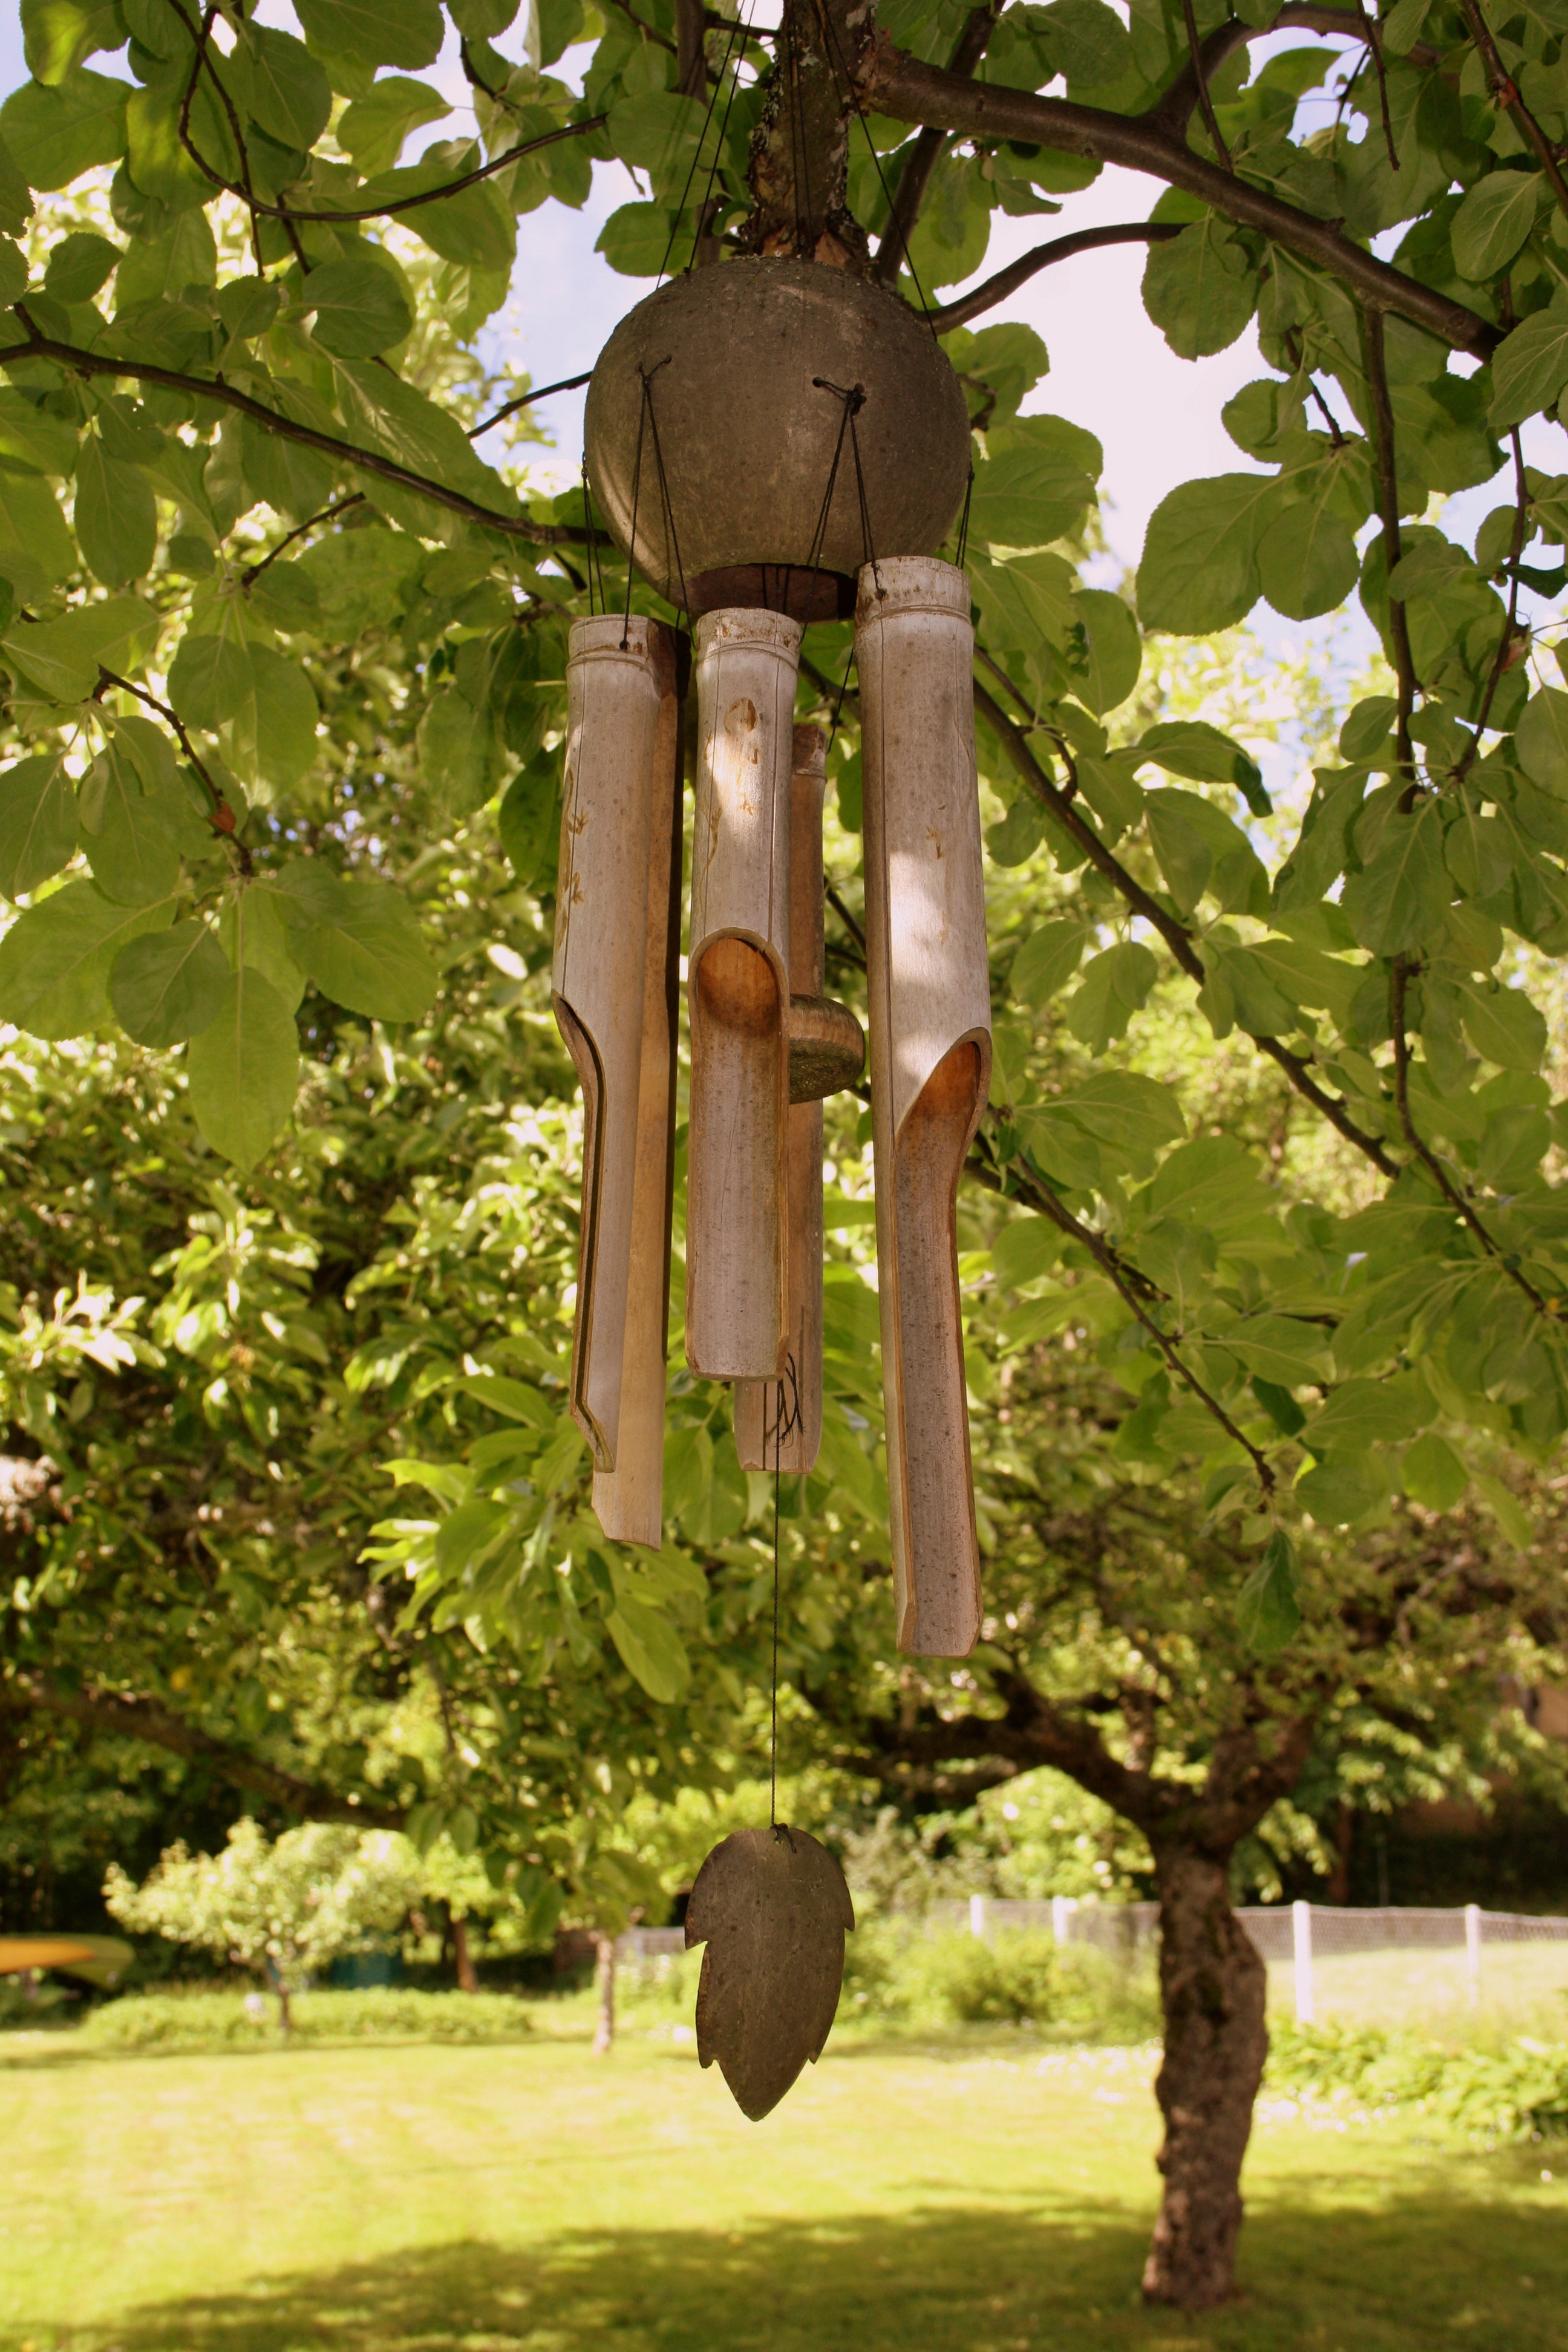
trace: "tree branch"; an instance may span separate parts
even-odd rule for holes
[[[1219,128],[1207,82],[1193,0],[1182,0],[1192,71],[1204,120],[1219,162],[1227,173],[1234,174],[1235,165]]]
[[[972,83],[907,56],[879,33],[868,44],[859,67],[858,93],[862,106],[897,120],[948,130],[982,142],[1018,141],[1123,165],[1186,190],[1224,215],[1258,231],[1338,278],[1365,301],[1409,319],[1458,349],[1488,358],[1501,339],[1498,330],[1473,311],[1419,284],[1356,244],[1339,228],[1219,168],[1190,150],[1165,127],[1157,108],[1138,118],[997,85]],[[1356,32],[1356,20],[1347,13],[1347,30]]]
[[[889,220],[879,244],[872,274],[881,284],[895,287],[908,255],[908,240],[914,228],[933,173],[945,144],[945,134],[938,130],[921,129],[904,163],[891,203]],[[984,0],[984,4],[973,8],[957,45],[948,70],[971,79],[980,65],[1003,0]]]
[[[1568,189],[1554,150],[1504,66],[1477,0],[1459,0],[1460,9],[1485,65],[1494,100],[1511,113],[1543,169],[1562,210],[1568,216]]]
[[[926,312],[927,319],[939,334],[963,324],[1008,298],[1038,271],[1085,251],[1131,243],[1156,243],[1169,240],[1182,234],[1182,224],[1148,222],[1108,226],[1078,231],[1042,244],[953,301]]]
[[[1387,576],[1391,578],[1402,553],[1394,421],[1385,365],[1383,312],[1373,303],[1362,303],[1363,352],[1370,394],[1379,509],[1383,525]],[[1398,691],[1396,749],[1406,785],[1400,806],[1408,809],[1418,785],[1410,731],[1416,686],[1405,602],[1389,593],[1389,635],[1393,644]]]
[[[401,1829],[405,1812],[367,1802],[356,1804],[233,1747],[168,1712],[157,1700],[83,1689],[70,1690],[43,1675],[19,1675],[0,1687],[0,1696],[7,1705],[20,1703],[108,1734],[136,1739],[208,1768],[230,1786],[260,1796],[308,1819],[353,1822],[364,1827]]]
[[[1528,631],[1521,643],[1518,626],[1518,606],[1521,584],[1519,571],[1527,530],[1530,499],[1520,432],[1516,425],[1510,436],[1514,465],[1516,491],[1515,516],[1509,562],[1510,592],[1504,625],[1468,745],[1452,772],[1454,782],[1462,782],[1479,754],[1481,739],[1500,680],[1528,643]]]
[[[126,356],[110,356],[54,341],[38,333],[22,304],[13,306],[29,333],[28,342],[0,348],[0,368],[25,359],[46,359],[83,376],[152,383],[234,409],[282,437],[313,448],[336,460],[411,491],[487,529],[542,547],[585,545],[587,532],[574,526],[541,524],[525,516],[506,516],[374,452],[321,432],[273,410],[221,380],[195,376]]]

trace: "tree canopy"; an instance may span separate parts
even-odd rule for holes
[[[626,1799],[753,1761],[772,1567],[768,1496],[735,1466],[722,1391],[672,1375],[664,1548],[636,1556],[597,1531],[563,1400],[577,1129],[546,1005],[567,629],[600,560],[610,597],[668,614],[591,532],[582,490],[546,495],[517,461],[536,420],[488,331],[540,206],[580,204],[614,158],[647,183],[600,240],[627,281],[783,252],[878,277],[931,316],[970,399],[975,473],[968,509],[997,1070],[961,1209],[980,1509],[993,1583],[983,1647],[956,1673],[889,1656],[866,1125],[852,1100],[829,1109],[828,1412],[818,1472],[783,1495],[787,1737],[916,1803],[1056,1763],[1139,1823],[1163,1874],[1173,2109],[1210,2115],[1217,2170],[1171,2143],[1212,2235],[1157,2246],[1150,2292],[1200,2302],[1226,2285],[1248,2067],[1243,1955],[1218,1994],[1205,1970],[1236,1847],[1280,1803],[1398,1768],[1456,1776],[1497,1750],[1496,1686],[1561,1664],[1552,1465],[1568,1417],[1554,961],[1568,941],[1568,695],[1548,658],[1568,480],[1526,462],[1522,431],[1568,388],[1568,13],[1404,0],[1384,15],[1263,0],[786,5],[776,35],[681,0],[622,5],[299,1],[299,35],[185,0],[26,0],[29,83],[0,107],[0,652],[11,762],[0,774],[0,1018],[10,1024],[3,1393],[20,1448],[6,1474],[6,1716],[55,1770],[62,1726],[151,1743],[288,1810],[379,1810],[590,1901]],[[1048,407],[1046,349],[1026,327],[979,323],[1036,269],[1108,240],[1146,245],[1145,308],[1181,356],[1226,350],[1255,321],[1266,371],[1225,409],[1239,469],[1174,489],[1153,515],[1134,582],[1086,585],[1101,451]],[[1270,800],[1244,701],[1226,710],[1181,642],[1234,627],[1262,600],[1293,621],[1358,604],[1382,655],[1331,709],[1324,680],[1297,733],[1307,772]],[[834,721],[831,970],[856,993],[859,765],[846,629],[808,633],[799,715]],[[991,216],[1063,211],[1110,162],[1164,184],[1147,218],[1062,233],[985,278]],[[479,133],[402,154],[449,109],[426,81],[452,20]],[[1444,497],[1499,484],[1472,546],[1444,529]]]

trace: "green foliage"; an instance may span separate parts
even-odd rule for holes
[[[847,1944],[845,1990],[841,2013],[846,2021],[884,2021],[919,2030],[982,2025],[1031,2026],[1055,2038],[1078,2042],[1142,2042],[1158,2031],[1158,2006],[1151,1974],[1135,1975],[1106,1956],[1086,1949],[1058,1950],[1047,1935],[1005,1930],[988,1941],[959,1930],[931,1930],[892,1918],[858,1928]]]
[[[1368,2027],[1273,2025],[1265,2083],[1319,2100],[1349,2094],[1361,2103],[1380,2108],[1407,2107],[1468,2139],[1489,2143],[1557,2137],[1568,2131],[1568,2047],[1521,2041],[1497,2051],[1446,2049],[1410,2033]]]
[[[526,2003],[514,1996],[492,1992],[458,1993],[392,1989],[353,1990],[313,1989],[292,1996],[290,2038],[301,2044],[414,2042],[500,2044],[523,2041],[532,2030]],[[156,1993],[134,1993],[96,2007],[82,2022],[75,2045],[102,2053],[175,2053],[266,2047],[276,2036],[276,2023],[266,2003],[230,1991],[191,1989]]]

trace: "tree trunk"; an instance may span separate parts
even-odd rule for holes
[[[289,1987],[285,1978],[279,1973],[274,1971],[274,1987],[279,2001],[279,2024],[280,2037],[286,2043],[292,2038],[292,2021]]]
[[[1158,2161],[1165,2189],[1142,2286],[1146,2302],[1198,2310],[1222,2304],[1232,2292],[1236,2245],[1243,2214],[1239,2178],[1268,2045],[1265,2024],[1266,1973],[1263,1962],[1232,1912],[1227,1882],[1229,1853],[1154,1843],[1162,1942],[1160,1975],[1165,2047],[1155,2090],[1167,2128]]]
[[[463,1993],[475,1993],[479,1990],[479,1981],[468,1938],[466,1916],[454,1914],[451,1919],[451,1932],[458,1988]]]
[[[595,1987],[597,1998],[597,2014],[593,2050],[595,2055],[608,2054],[613,2045],[615,2028],[615,1978],[616,1974],[615,1938],[596,1931],[594,1937],[596,1958]]]

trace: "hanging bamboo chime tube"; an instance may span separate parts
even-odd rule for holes
[[[687,1209],[686,1354],[694,1373],[724,1380],[772,1380],[783,1370],[788,1338],[787,1195],[793,716],[801,624],[768,610],[724,608],[705,614],[695,630],[698,738],[689,969],[690,1067]]]
[[[734,1433],[742,1467],[805,1473],[815,1466],[821,1438],[823,1315],[823,1108],[821,1098],[792,1101],[786,1120],[788,1349],[781,1398],[779,1382],[738,1382],[734,1394]],[[825,877],[822,827],[827,738],[820,728],[795,726],[791,804],[789,978],[793,1002],[821,999],[825,980]]]
[[[932,558],[899,558],[866,565],[859,576],[856,645],[862,716],[868,981],[880,1315],[897,1634],[901,1649],[938,1657],[967,1654],[980,1632],[980,1570],[973,1506],[956,1245],[956,1199],[960,1172],[986,1103],[991,1063],[989,982],[973,729],[970,589],[963,572]]]
[[[668,626],[637,614],[578,620],[569,632],[567,743],[552,979],[552,1007],[583,1085],[584,1117],[578,1286],[569,1405],[591,1448],[594,1505],[607,1537],[658,1548],[661,1541],[663,1445],[676,1066],[684,649]]]

